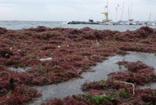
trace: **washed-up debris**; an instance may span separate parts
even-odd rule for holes
[[[14,71],[21,72],[25,72],[32,69],[31,68],[31,67],[22,68],[20,67],[15,68],[13,67],[9,67],[8,69]]]
[[[47,58],[43,59],[44,58],[38,60],[43,61],[51,61],[53,59],[51,57]]]

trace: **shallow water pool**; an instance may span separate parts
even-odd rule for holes
[[[126,60],[124,61],[135,62],[140,61],[152,67],[156,70],[156,57],[153,53],[149,53],[133,52],[127,52],[130,53],[124,56],[118,55],[110,57],[108,57],[108,60],[106,60],[101,63],[97,63],[97,66],[91,67],[92,70],[95,70],[95,72],[88,72],[82,73],[82,79],[80,78],[73,79],[69,81],[62,83],[45,86],[37,86],[33,87],[36,88],[42,95],[42,97],[38,98],[34,103],[28,104],[31,105],[38,105],[45,101],[47,101],[53,98],[63,98],[67,96],[70,96],[78,94],[83,94],[82,90],[81,92],[81,87],[83,83],[87,82],[96,81],[103,79],[107,79],[107,74],[118,71],[123,71],[127,70],[127,69],[123,67],[119,67],[117,63],[119,61]],[[149,87],[155,88],[156,86],[156,85],[153,86],[152,84],[150,85],[145,86],[146,88]]]

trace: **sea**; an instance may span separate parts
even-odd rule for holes
[[[39,26],[43,26],[53,28],[59,27],[60,28],[71,28],[80,29],[86,27],[93,28],[91,29],[104,30],[115,30],[123,32],[128,30],[132,31],[138,29],[144,25],[110,25],[94,24],[66,24],[69,22],[63,21],[0,21],[0,27],[1,27],[12,30],[26,29],[31,28],[35,28]],[[148,27],[155,28],[156,30],[156,26],[150,26]]]

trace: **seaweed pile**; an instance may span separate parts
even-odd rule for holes
[[[63,99],[53,99],[46,103],[41,104],[44,105],[136,105],[155,105],[156,103],[156,89],[141,89],[137,86],[142,85],[144,85],[149,83],[156,82],[156,74],[154,73],[154,69],[146,65],[139,61],[137,62],[129,62],[123,61],[118,63],[120,64],[118,65],[123,65],[127,67],[129,71],[125,72],[115,72],[108,74],[108,78],[107,80],[93,81],[95,82],[85,83],[82,86],[82,90],[87,92],[86,94],[69,97],[67,97]]]
[[[36,97],[40,96],[36,89],[27,88],[34,85],[38,85],[38,86],[58,83],[62,82],[67,81],[73,78],[79,77],[82,72],[90,71],[90,67],[96,65],[96,62],[101,62],[106,59],[106,57],[114,55],[117,53],[120,54],[125,54],[125,51],[136,51],[156,53],[156,32],[154,29],[147,27],[143,27],[135,31],[128,31],[124,32],[105,30],[97,30],[91,29],[87,27],[82,29],[62,28],[53,28],[53,29],[42,26],[38,26],[40,27],[27,29],[17,30],[8,30],[4,28],[0,28],[0,82],[0,104],[5,104],[12,105],[13,102],[17,105],[26,103],[32,100]],[[25,68],[29,67],[30,69],[24,72],[9,71],[8,67],[19,68]]]

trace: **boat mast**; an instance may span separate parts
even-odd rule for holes
[[[156,15],[154,18],[154,21],[156,21]]]
[[[130,20],[130,16],[129,7],[128,5],[128,20]]]
[[[123,1],[122,11],[120,20],[123,20],[123,16],[124,10],[124,3]]]
[[[148,23],[150,21],[151,15],[151,11],[148,19]]]

